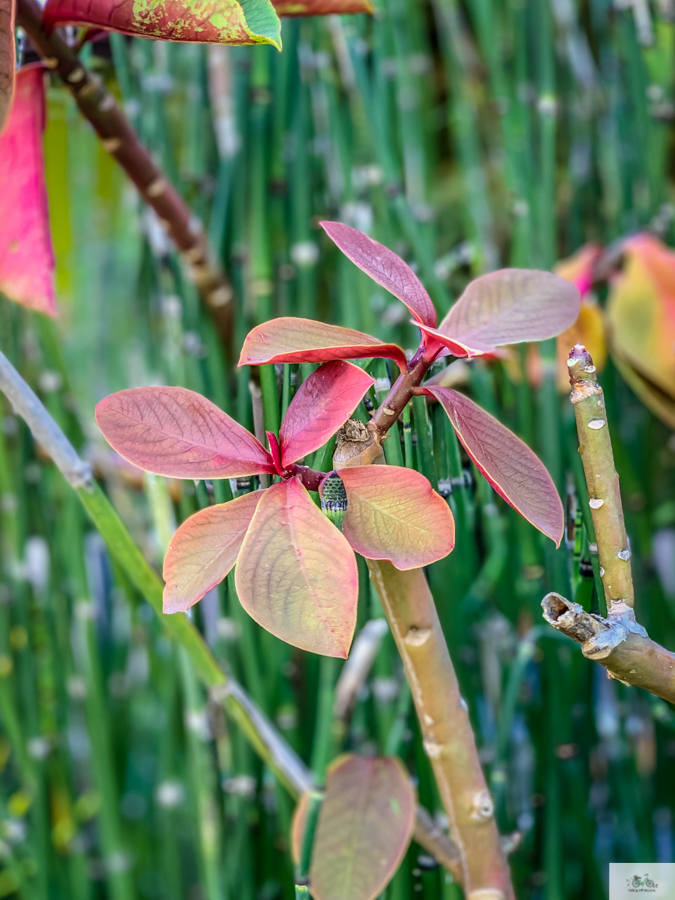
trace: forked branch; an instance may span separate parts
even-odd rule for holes
[[[542,601],[543,615],[548,623],[580,644],[583,655],[603,665],[610,676],[628,684],[641,687],[670,702],[675,702],[675,655],[651,640],[642,626],[637,623],[633,609],[634,595],[630,558],[621,501],[618,475],[615,468],[603,395],[590,354],[579,344],[571,350],[568,362],[579,441],[579,445],[589,496],[608,618],[588,613],[579,605],[555,593],[548,594]]]

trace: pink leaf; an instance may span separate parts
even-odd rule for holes
[[[409,266],[397,255],[387,248],[356,229],[342,223],[325,221],[320,224],[338,247],[350,260],[375,281],[403,302],[418,321],[435,328],[437,320],[436,312],[430,297],[418,278]]]
[[[289,407],[280,429],[282,465],[285,467],[322,446],[348,419],[374,380],[363,370],[347,362],[339,360],[324,364],[307,378],[299,388]]]
[[[226,478],[275,472],[272,458],[253,435],[200,394],[178,387],[147,387],[121,391],[107,397],[96,406],[96,421],[111,446],[127,460],[150,472],[180,478]]]
[[[270,451],[277,475],[283,475],[283,467],[281,459],[281,452],[279,442],[276,435],[272,432],[266,430],[266,435],[268,440]]]
[[[500,345],[551,338],[570,327],[576,320],[579,312],[580,298],[577,288],[563,278],[547,272],[522,269],[503,269],[482,276],[471,282],[440,324],[438,331],[468,346],[486,351]]]
[[[176,532],[172,539],[164,561],[163,575],[165,582],[163,609],[164,613],[184,612],[198,601],[212,588],[222,581],[235,564],[247,530],[263,492],[255,491],[223,504],[214,505],[198,512],[185,521]]]
[[[314,900],[373,900],[380,895],[397,870],[411,840],[415,818],[415,794],[409,777],[399,759],[385,757],[371,758],[350,755],[339,758],[329,769],[326,782],[326,795],[320,810],[312,856],[310,880]]]
[[[403,372],[407,369],[405,354],[398,346],[384,343],[375,337],[353,330],[305,319],[290,317],[284,317],[271,320],[254,328],[246,337],[238,365],[258,365],[268,363],[297,362],[323,362],[335,360],[361,358],[392,358]]]
[[[43,24],[48,31],[63,25],[93,26],[128,34],[164,40],[234,44],[270,43],[281,49],[279,20],[269,0],[241,3],[236,0],[203,0],[199,4],[186,0],[155,0],[151,3],[132,0],[48,0],[43,13]]]
[[[236,571],[236,588],[241,603],[252,618],[268,631],[292,645],[319,654],[346,658],[355,628],[358,591],[358,575],[355,557],[345,538],[317,508],[298,479],[294,478],[274,485],[267,490],[259,504],[241,549]]]
[[[0,139],[0,291],[16,302],[52,316],[56,315],[53,280],[54,262],[50,235],[42,140],[44,125],[44,69],[38,65],[19,70],[16,78],[15,93],[6,129]]]
[[[9,110],[13,95],[16,63],[14,26],[15,12],[15,0],[0,0],[0,134],[2,133],[8,118]]]
[[[426,477],[411,469],[392,466],[357,466],[338,470],[347,492],[347,509],[343,524],[343,532],[353,549],[366,558],[390,560],[398,569],[405,570],[430,564],[448,555],[454,547],[454,520],[448,504],[435,492]]]
[[[529,447],[500,422],[462,394],[452,389],[434,386],[425,387],[420,390],[434,397],[442,404],[465,450],[499,495],[533,525],[559,545],[563,535],[564,523],[563,507],[555,486],[546,468]]]
[[[452,355],[459,358],[473,358],[494,352],[494,348],[472,341],[470,345],[461,342],[460,340],[449,337],[436,329],[428,327],[424,324],[415,322],[415,323],[425,337],[428,346],[433,346],[434,342],[440,344]],[[440,356],[447,355],[441,352]]]

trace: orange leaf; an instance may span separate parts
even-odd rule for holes
[[[415,814],[415,795],[410,779],[399,760],[385,757],[371,758],[350,755],[335,762],[328,772],[325,797],[319,815],[310,871],[311,894],[317,900],[373,900],[382,892],[397,870],[409,845],[413,833]]]
[[[503,269],[482,276],[472,281],[439,325],[439,331],[454,340],[483,352],[498,346],[526,341],[535,341],[553,337],[573,324],[578,314],[580,298],[576,287],[558,276],[548,272],[522,269]]]
[[[165,582],[163,609],[164,613],[184,612],[202,598],[209,590],[222,581],[235,564],[247,530],[262,495],[262,491],[255,491],[228,502],[203,509],[186,520],[174,534],[164,561],[163,575]]]
[[[234,0],[201,0],[197,3],[189,0],[154,0],[150,2],[131,0],[48,0],[43,13],[43,23],[48,30],[64,25],[92,26],[119,32],[164,40],[234,44],[269,43],[281,49],[280,23],[270,0],[249,0],[245,3]]]
[[[240,602],[255,621],[270,632],[293,646],[326,656],[347,657],[355,626],[358,591],[358,575],[355,557],[345,538],[317,508],[298,479],[294,478],[274,485],[267,490],[259,503],[241,549],[236,570],[236,587]]]
[[[415,273],[399,256],[381,244],[356,229],[341,223],[328,221],[320,223],[328,235],[345,255],[356,265],[376,282],[403,302],[418,322],[434,327],[437,321],[436,311],[428,294]]]
[[[258,365],[268,363],[297,362],[324,362],[334,360],[362,358],[392,358],[404,372],[407,368],[407,362],[403,350],[396,345],[387,344],[372,336],[353,330],[296,317],[284,317],[271,320],[254,328],[246,337],[238,365]]]
[[[563,535],[564,515],[561,500],[548,471],[529,447],[496,419],[459,392],[437,386],[425,386],[420,390],[434,397],[442,404],[462,444],[470,457],[500,496],[532,524],[559,545]]]
[[[96,420],[107,441],[123,457],[146,471],[177,478],[227,478],[275,472],[271,456],[249,432],[203,396],[181,387],[146,387],[120,391],[107,397],[96,406]]]
[[[285,467],[322,446],[348,419],[374,380],[360,368],[342,360],[325,363],[304,381],[293,398],[280,428],[281,464]]]
[[[45,116],[44,99],[44,70],[40,65],[21,69],[16,78],[14,97],[7,125],[0,139],[0,291],[16,302],[52,316],[56,315],[53,280],[54,262],[50,233],[42,140]]]
[[[675,399],[675,253],[651,235],[638,235],[625,243],[625,267],[612,284],[607,304],[607,312],[613,349],[644,378]]]
[[[9,110],[13,94],[16,64],[15,51],[14,21],[15,17],[15,0],[0,0],[0,134],[2,133],[8,118]]]
[[[448,555],[454,547],[454,520],[448,504],[434,491],[426,477],[411,469],[393,466],[357,466],[338,470],[347,492],[347,509],[343,524],[343,533],[355,551],[370,559],[386,559],[402,570],[428,565]]]

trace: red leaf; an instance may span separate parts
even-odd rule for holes
[[[446,556],[454,548],[454,520],[448,504],[435,492],[426,477],[411,469],[393,466],[356,466],[338,470],[347,492],[347,509],[343,524],[343,532],[353,549],[368,559],[386,559],[402,570],[428,565]]]
[[[426,338],[427,345],[433,345],[434,342],[438,342],[452,355],[459,358],[471,358],[481,356],[494,351],[495,349],[486,345],[481,346],[476,342],[472,341],[470,346],[456,339],[449,337],[438,330],[427,326],[421,323],[414,322]],[[446,355],[441,352],[441,356]]]
[[[143,36],[162,40],[237,44],[271,43],[281,50],[280,22],[269,0],[247,0],[246,4],[231,0],[201,0],[199,4],[184,0],[158,0],[154,2],[131,0],[48,0],[43,13],[43,23],[47,31],[62,25],[94,26],[127,34]]]
[[[397,255],[387,248],[356,229],[341,223],[328,221],[320,223],[328,235],[348,258],[375,281],[403,302],[418,321],[434,328],[437,321],[436,311],[430,298],[419,279],[408,265]]]
[[[214,505],[198,512],[185,521],[173,536],[164,561],[163,575],[165,582],[163,609],[164,613],[183,612],[199,601],[208,591],[222,581],[235,564],[247,530],[263,492],[255,491],[223,504]]]
[[[410,843],[415,822],[415,794],[408,775],[399,760],[385,757],[371,758],[350,755],[339,759],[329,769],[326,784],[326,794],[319,815],[310,871],[311,894],[317,900],[372,900],[380,895],[397,870]]]
[[[405,354],[398,346],[384,343],[375,337],[353,330],[296,317],[284,317],[271,320],[254,328],[245,339],[238,366],[288,362],[323,362],[335,360],[361,358],[392,358],[403,372],[407,369]]]
[[[281,459],[281,452],[279,442],[274,432],[266,431],[266,435],[268,439],[269,447],[277,475],[283,475],[283,467]]]
[[[373,6],[371,0],[272,0],[278,15],[282,17],[312,16],[319,15],[341,15],[346,14],[373,13]]]
[[[280,429],[280,434],[282,465],[285,467],[322,446],[348,419],[374,380],[363,370],[347,362],[339,360],[324,364],[307,378],[299,388],[289,407]]]
[[[15,0],[0,0],[0,134],[3,132],[8,116],[14,88],[15,72],[16,65],[14,25],[15,13]]]
[[[496,419],[462,394],[452,389],[434,386],[425,386],[421,390],[437,399],[443,406],[465,450],[499,495],[533,525],[559,545],[563,535],[564,523],[563,507],[555,486],[546,468],[529,447]]]
[[[54,261],[50,234],[42,139],[44,124],[44,69],[40,66],[32,66],[19,71],[16,78],[15,94],[6,129],[0,139],[0,291],[16,302],[52,316],[56,315],[53,280]]]
[[[96,421],[111,446],[127,460],[151,473],[180,478],[226,478],[275,472],[271,456],[249,432],[200,394],[178,387],[147,387],[121,391],[107,397],[96,406]]]
[[[471,282],[440,324],[440,332],[466,345],[484,351],[501,345],[529,341],[537,341],[556,336],[574,323],[579,313],[580,299],[578,289],[563,278],[547,272],[521,269],[503,269],[480,277]]]
[[[236,570],[236,588],[241,603],[252,618],[268,631],[292,645],[319,654],[346,658],[355,628],[358,591],[358,575],[355,557],[345,538],[317,508],[298,479],[294,478],[274,485],[267,490],[259,504],[241,549]]]

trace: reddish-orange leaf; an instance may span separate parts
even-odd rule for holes
[[[196,3],[191,0],[48,0],[43,13],[43,23],[48,30],[61,25],[87,25],[129,34],[164,40],[234,44],[270,43],[280,48],[280,23],[270,0],[200,0]]]
[[[322,655],[346,658],[355,628],[358,591],[358,575],[355,557],[345,538],[318,509],[298,478],[273,485],[265,492],[257,508],[240,552],[236,572],[236,586],[240,601],[251,617],[268,631],[292,645]]]
[[[343,425],[374,381],[366,372],[350,363],[340,360],[324,364],[307,378],[299,388],[289,407],[280,429],[281,459],[284,467],[319,448]]]
[[[185,521],[174,534],[165,557],[163,573],[165,584],[163,599],[163,613],[183,612],[200,600],[209,590],[222,581],[235,564],[248,527],[262,495],[262,491],[255,491],[223,504],[214,505],[198,512]]]
[[[482,346],[477,342],[471,342],[471,345],[463,343],[460,340],[449,337],[438,330],[427,326],[421,323],[415,322],[417,326],[422,332],[426,339],[428,346],[436,342],[441,345],[452,355],[459,358],[471,358],[493,353],[495,348],[486,345]],[[447,355],[441,352],[440,356]]]
[[[334,360],[364,358],[392,358],[403,372],[407,367],[405,355],[401,348],[392,344],[387,344],[372,336],[356,331],[311,320],[292,317],[284,317],[271,320],[253,329],[246,337],[238,365],[258,365],[268,363],[297,362],[325,362]]]
[[[102,432],[112,447],[126,459],[147,471],[162,475],[180,478],[226,478],[275,472],[272,458],[254,436],[203,396],[180,387],[147,387],[121,391],[107,397],[96,406],[96,420]]]
[[[44,103],[44,69],[38,65],[20,70],[16,78],[15,93],[7,125],[0,139],[0,293],[21,304],[52,316],[56,315],[53,279],[54,263],[50,233],[42,140],[45,116]]]
[[[8,118],[9,110],[13,94],[16,64],[14,27],[15,9],[15,0],[0,0],[0,135],[3,131]]]
[[[437,321],[436,311],[427,292],[411,268],[396,254],[381,244],[356,229],[341,223],[328,221],[320,223],[328,235],[348,258],[375,281],[403,302],[418,321],[434,328]]]
[[[553,337],[573,324],[579,312],[580,298],[578,288],[564,279],[549,272],[520,269],[503,269],[482,276],[471,282],[440,324],[439,331],[465,345],[484,350],[498,346],[525,341],[536,341]]]
[[[564,515],[561,500],[548,471],[529,447],[496,419],[462,394],[452,389],[426,385],[422,390],[435,398],[442,404],[460,440],[468,454],[499,495],[532,524],[559,545],[563,535]]]
[[[282,17],[312,16],[319,15],[373,13],[373,4],[368,0],[272,0],[277,14]]]
[[[603,251],[600,245],[589,243],[584,245],[572,255],[556,263],[554,270],[556,274],[574,284],[579,291],[582,300],[591,290],[594,280],[594,272],[595,266]]]
[[[675,253],[655,237],[641,233],[625,243],[625,264],[622,272],[613,279],[607,303],[607,313],[610,330],[612,350],[633,367],[640,376],[674,399],[675,397]]]
[[[338,759],[328,771],[326,793],[319,815],[312,856],[310,875],[311,892],[315,900],[373,900],[382,892],[397,870],[410,843],[415,821],[415,794],[409,777],[398,759],[384,757],[370,758],[351,755]]]
[[[347,494],[347,509],[343,524],[343,532],[353,549],[366,558],[390,560],[398,569],[405,570],[430,564],[448,555],[454,547],[454,520],[448,504],[434,491],[426,477],[411,469],[393,466],[358,466],[338,470]]]

